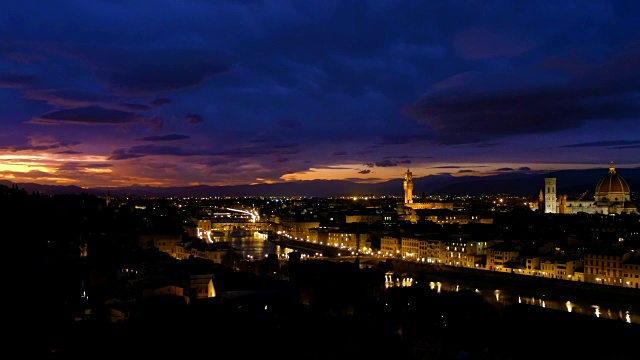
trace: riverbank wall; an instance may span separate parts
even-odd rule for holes
[[[589,300],[601,304],[635,304],[636,309],[640,311],[640,289],[627,288],[619,286],[605,285],[525,275],[451,266],[425,264],[397,259],[387,259],[378,263],[377,267],[386,268],[398,275],[404,274],[416,278],[422,277],[435,281],[444,280],[465,285],[480,284],[482,287],[516,291],[521,294],[535,296],[543,293],[549,296],[556,296],[571,301],[575,299]]]
[[[414,279],[424,278],[430,281],[444,281],[457,283],[466,287],[473,287],[492,288],[518,292],[524,296],[538,296],[542,294],[551,297],[556,297],[572,301],[580,299],[603,305],[614,305],[625,304],[629,308],[640,313],[640,289],[627,288],[619,286],[596,284],[577,281],[563,280],[526,275],[443,265],[436,265],[398,259],[381,259],[373,257],[361,257],[361,263],[367,266],[392,272],[397,276],[410,277]],[[293,240],[279,236],[268,239],[275,244],[297,250],[308,254],[321,253],[326,257],[340,258],[347,255],[343,249],[334,248],[329,246]],[[343,261],[355,261],[353,259]]]

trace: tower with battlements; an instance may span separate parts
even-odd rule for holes
[[[403,188],[404,186],[404,203],[407,204],[412,204],[413,202],[413,187],[414,187],[412,178],[412,174],[408,168],[405,174]]]

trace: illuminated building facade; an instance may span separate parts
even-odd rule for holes
[[[602,284],[623,286],[624,277],[623,264],[632,257],[632,253],[621,249],[611,249],[609,250],[600,250],[586,251],[584,255],[584,277],[586,282]]]
[[[422,209],[444,209],[453,210],[453,202],[436,202],[414,203],[413,200],[413,191],[414,187],[412,173],[408,168],[406,173],[405,173],[403,186],[404,190],[404,211],[403,218],[413,223],[417,223],[418,217],[415,210]]]
[[[568,200],[566,195],[561,195],[557,196],[556,189],[556,178],[545,178],[545,213],[576,214],[580,212],[591,214],[625,214],[638,213],[638,209],[631,200],[631,192],[628,184],[616,171],[612,161],[608,173],[597,183],[593,199],[583,199],[584,194],[575,200]]]

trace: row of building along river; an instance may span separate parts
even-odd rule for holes
[[[551,311],[562,311],[594,316],[617,321],[640,324],[640,304],[610,304],[606,305],[575,300],[571,301],[565,300],[558,297],[551,297],[543,293],[532,295],[530,291],[526,296],[518,293],[517,290],[510,290],[489,288],[487,283],[477,284],[460,284],[444,279],[437,281],[431,281],[430,286],[433,291],[458,291],[463,289],[472,290],[481,295],[485,301],[499,308],[512,304],[523,304],[545,308]],[[287,254],[295,250],[277,245],[269,241],[266,234],[255,232],[248,236],[230,236],[216,237],[213,241],[220,241],[229,242],[231,246],[241,251],[244,258],[249,259],[258,259],[263,258],[270,254],[275,254],[280,258],[285,258]],[[411,286],[414,279],[402,277],[389,273],[385,275],[386,287],[399,286]]]

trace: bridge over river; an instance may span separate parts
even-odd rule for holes
[[[211,221],[211,236],[248,236],[255,232],[260,232],[266,234],[272,226],[269,222],[230,221]]]

